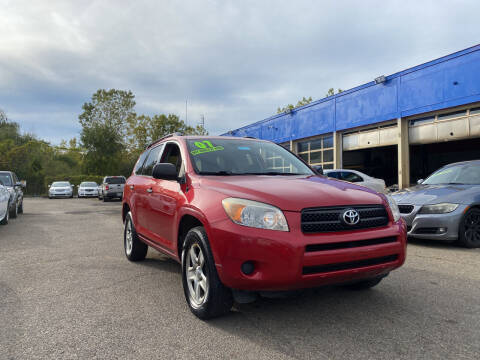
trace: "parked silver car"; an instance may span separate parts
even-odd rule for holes
[[[10,197],[10,193],[6,187],[5,187],[1,181],[0,182],[0,225],[5,225],[8,223],[9,219],[9,213]]]
[[[22,190],[25,186],[26,181],[19,181],[17,176],[14,172],[8,171],[0,171],[0,180],[10,193],[10,211],[9,218],[17,218],[18,214],[22,214],[24,209],[23,206],[23,190]]]
[[[480,160],[450,164],[441,168],[424,180],[420,180],[416,186],[394,193],[393,198],[397,201],[401,215],[407,222],[409,236],[417,238],[453,241],[457,240],[463,245],[470,248],[480,247]]]
[[[97,197],[98,195],[98,184],[95,182],[82,182],[78,187],[78,197]]]
[[[386,193],[386,188],[385,182],[384,180],[372,177],[359,171],[347,169],[326,169],[322,171],[324,175],[329,177],[350,182],[367,187],[381,193]]]
[[[57,181],[48,186],[49,190],[48,195],[50,199],[55,198],[72,198],[73,196],[73,185],[69,184],[71,183],[67,181]]]
[[[127,179],[123,176],[106,176],[103,180],[99,194],[98,193],[99,200],[108,201],[106,200],[116,198],[123,199],[123,190]]]

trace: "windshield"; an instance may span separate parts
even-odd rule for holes
[[[12,186],[12,183],[11,178],[9,174],[5,174],[0,173],[0,179],[1,183],[5,186]]]
[[[106,178],[105,183],[112,184],[125,184],[126,180],[124,177],[109,177],[111,178]]]
[[[98,187],[97,183],[93,182],[82,182],[80,185],[80,187]]]
[[[196,172],[201,175],[314,175],[313,171],[305,164],[295,156],[280,146],[269,142],[240,139],[204,139],[197,139],[193,140],[187,140],[187,145],[192,162]]]
[[[69,182],[56,182],[52,183],[51,187],[69,187],[71,186]]]
[[[434,173],[425,180],[422,184],[432,185],[445,184],[462,184],[471,185],[480,184],[480,164],[472,163],[468,164],[461,164],[441,169]]]

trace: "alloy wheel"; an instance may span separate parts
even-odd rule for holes
[[[465,238],[471,243],[480,244],[480,213],[476,211],[472,211],[467,214],[464,220],[464,230]]]
[[[189,294],[192,306],[197,307],[201,306],[207,299],[209,288],[209,282],[205,272],[205,257],[200,246],[195,242],[190,248],[187,254],[186,265],[187,266],[186,273],[186,278],[188,286]]]
[[[127,223],[125,238],[125,248],[127,255],[130,255],[132,253],[133,243],[133,234],[132,223],[130,219],[129,220],[128,218]]]

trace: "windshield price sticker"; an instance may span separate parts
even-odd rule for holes
[[[207,140],[199,142],[200,141],[198,141],[193,144],[199,149],[193,150],[191,151],[192,155],[196,155],[209,152],[224,150],[224,146],[213,146],[211,142]]]

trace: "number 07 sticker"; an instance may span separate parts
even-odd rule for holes
[[[224,146],[213,146],[211,142],[207,140],[203,141],[198,141],[193,144],[198,148],[195,150],[191,150],[192,155],[196,155],[204,153],[209,152],[224,150]]]

